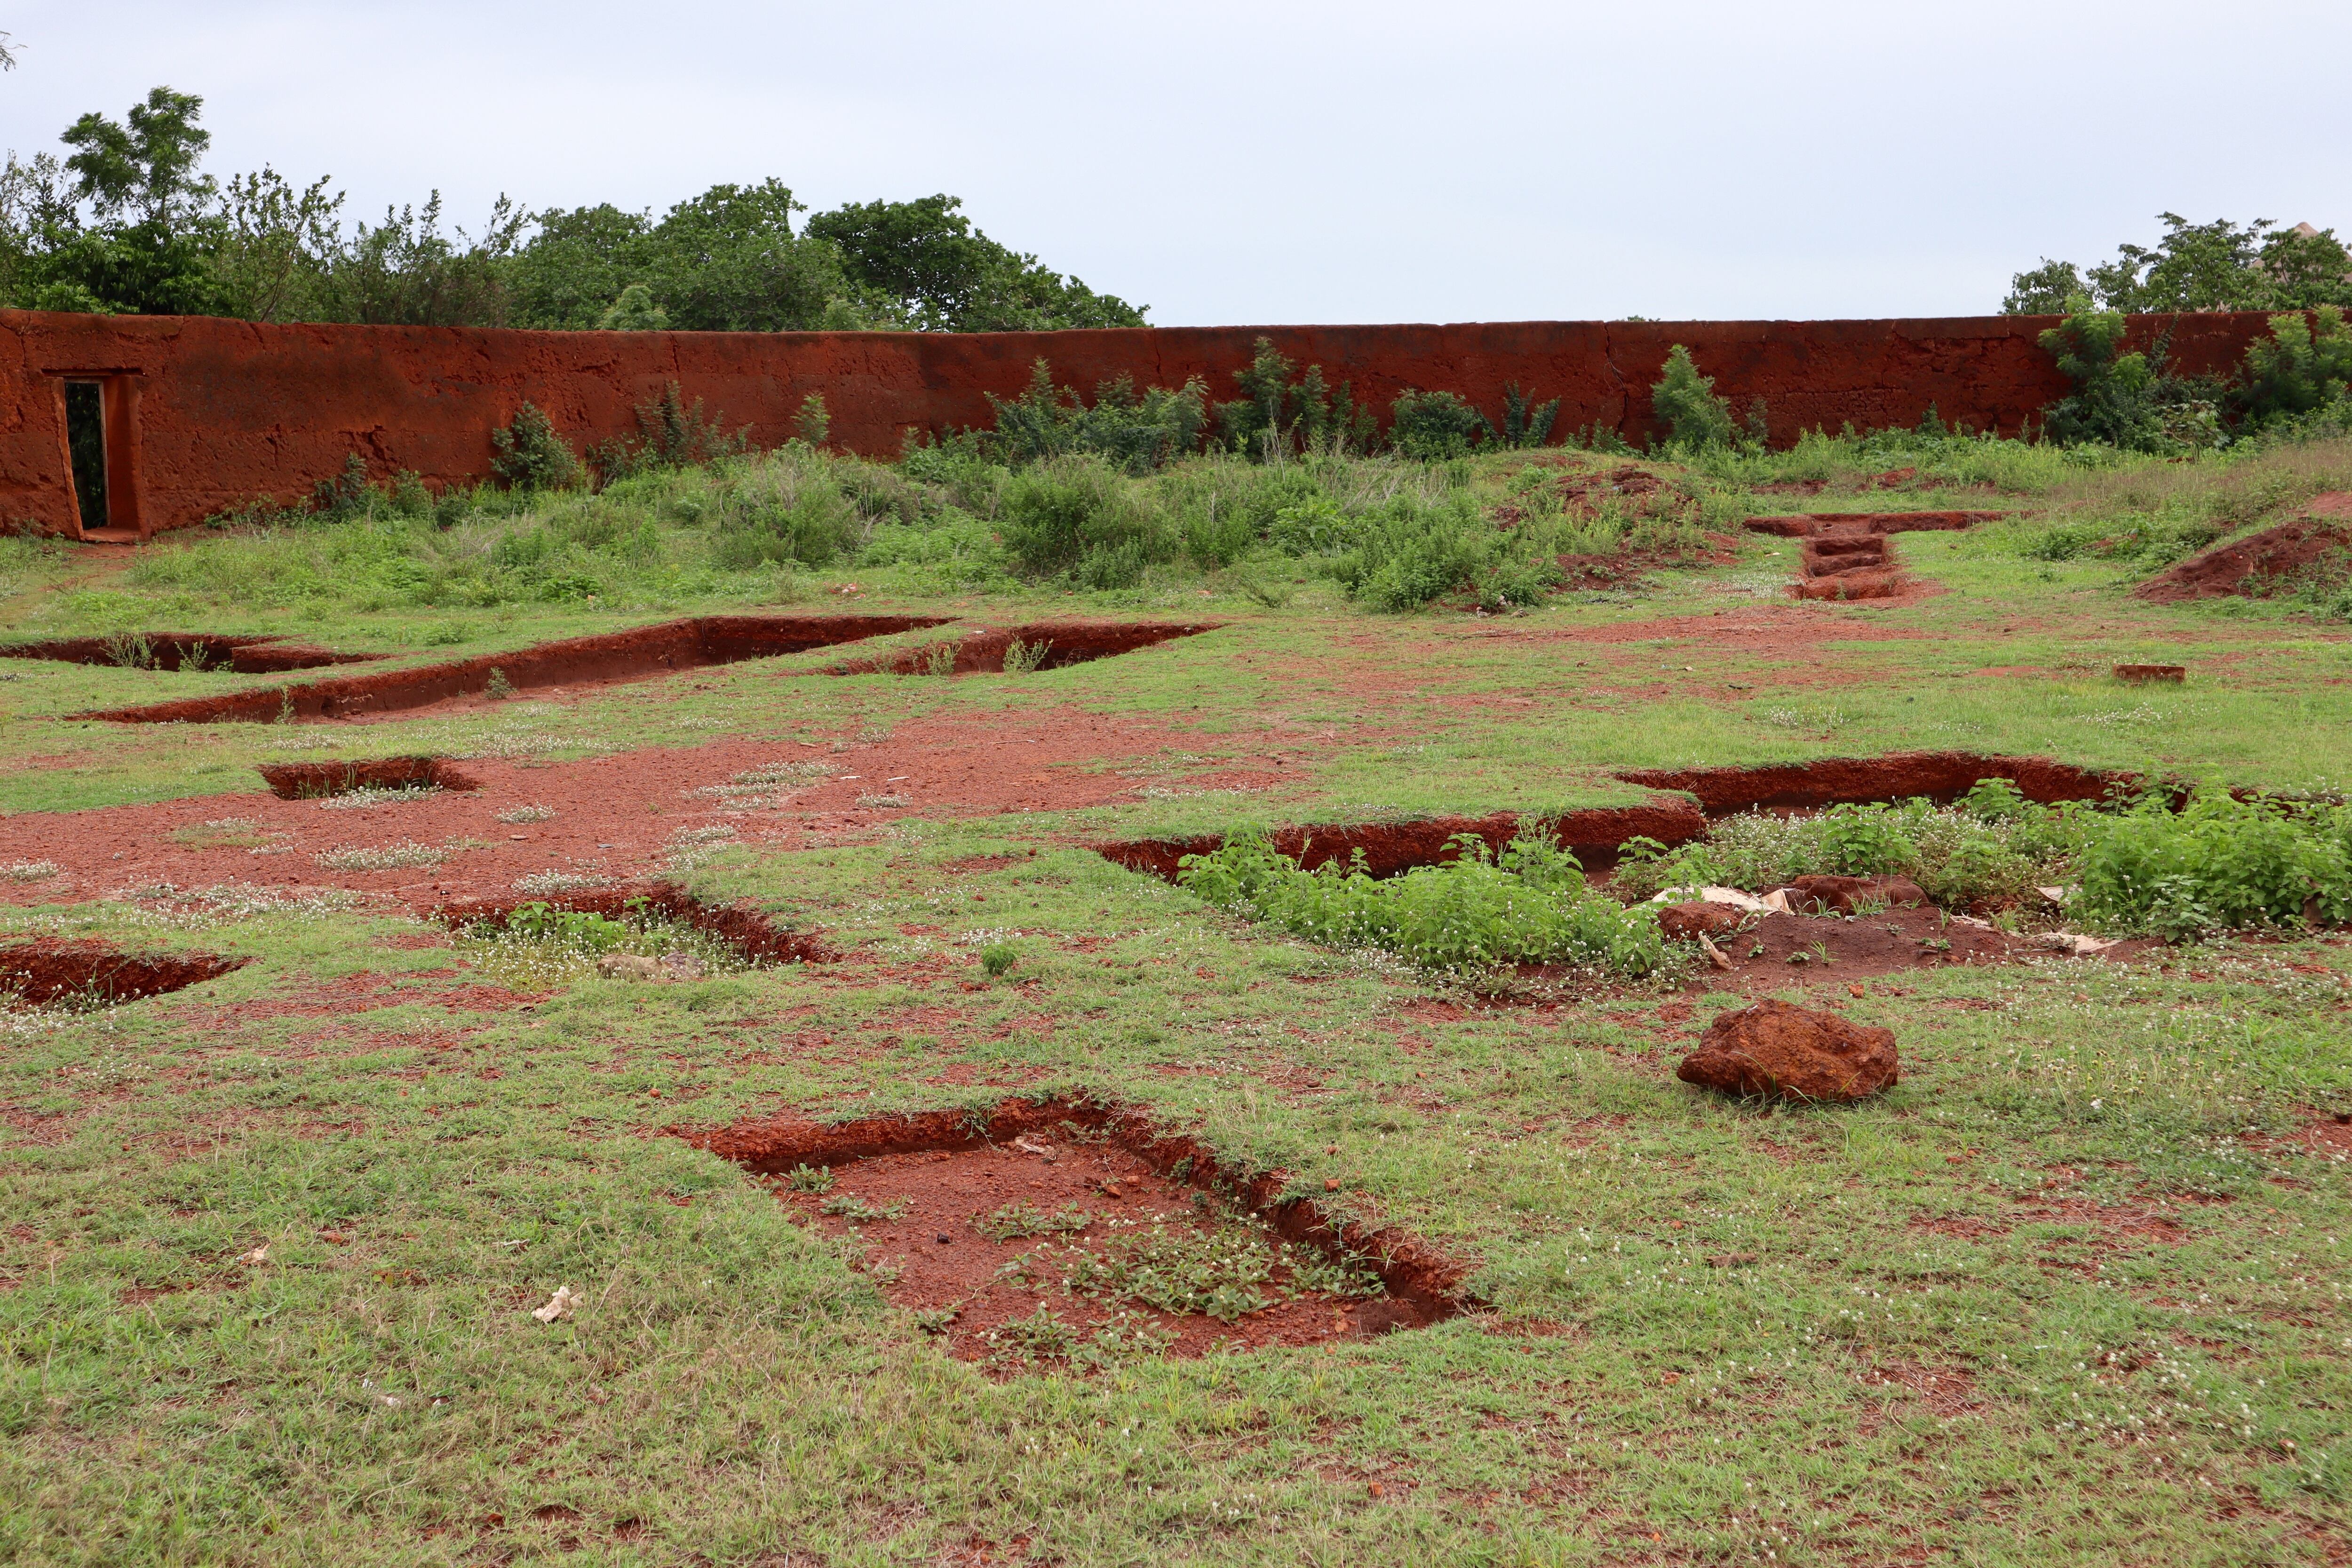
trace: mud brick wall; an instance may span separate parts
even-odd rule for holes
[[[183,526],[260,497],[294,501],[358,451],[378,479],[410,468],[434,487],[486,477],[493,454],[489,433],[530,400],[578,445],[635,431],[634,408],[672,382],[763,447],[783,442],[807,394],[825,395],[835,446],[870,456],[895,456],[907,434],[991,424],[985,395],[1017,395],[1042,355],[1061,383],[1085,390],[1123,374],[1143,386],[1203,377],[1213,399],[1230,398],[1261,334],[1302,367],[1314,362],[1381,412],[1406,388],[1455,391],[1500,421],[1507,383],[1561,405],[1557,434],[1601,426],[1639,445],[1654,433],[1648,394],[1673,343],[1684,343],[1739,413],[1761,395],[1776,445],[1811,428],[1910,426],[1932,405],[1946,420],[2014,435],[2065,386],[2034,340],[2051,317],[1748,322],[1584,322],[1133,329],[1041,333],[608,333],[256,323],[210,318],[110,317],[0,311],[0,526],[75,532],[63,388],[69,378],[104,384],[113,525],[131,536]],[[2133,339],[2142,347],[2168,332],[2173,365],[2192,374],[2231,367],[2267,324],[2256,312],[2137,318]]]

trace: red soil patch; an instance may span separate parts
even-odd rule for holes
[[[2114,666],[2112,671],[2115,679],[2131,684],[2163,683],[2180,684],[2186,682],[2186,667],[2175,665],[2126,664]]]
[[[289,710],[296,719],[340,719],[407,710],[488,691],[495,669],[511,690],[630,681],[696,668],[783,655],[943,624],[943,617],[888,616],[709,616],[664,623],[615,633],[566,639],[465,660],[199,699],[87,712],[71,717],[132,722],[274,721]]]
[[[1136,1113],[1083,1101],[1010,1100],[990,1112],[942,1111],[825,1125],[782,1119],[680,1137],[759,1173],[776,1176],[801,1165],[834,1170],[833,1195],[850,1194],[877,1207],[905,1202],[900,1217],[858,1222],[823,1213],[823,1196],[780,1193],[813,1222],[873,1243],[872,1263],[898,1270],[882,1287],[895,1303],[919,1310],[962,1305],[948,1333],[956,1354],[982,1360],[1007,1342],[988,1334],[1045,1306],[1085,1331],[1123,1309],[1175,1338],[1171,1354],[1197,1355],[1219,1343],[1238,1347],[1310,1344],[1429,1324],[1463,1311],[1465,1268],[1408,1236],[1335,1219],[1310,1200],[1285,1197],[1286,1173],[1273,1171],[1244,1179],[1190,1137],[1162,1133]],[[1024,1253],[1100,1252],[1110,1236],[1160,1220],[1177,1235],[1197,1231],[1212,1196],[1229,1200],[1294,1247],[1358,1258],[1380,1277],[1385,1295],[1360,1302],[1311,1291],[1227,1322],[1203,1315],[1172,1315],[1125,1301],[1062,1293],[1049,1267],[1035,1271],[1037,1289],[999,1276],[1005,1264]],[[1084,1230],[990,1242],[972,1223],[1013,1204],[1051,1215],[1075,1204],[1089,1216]]]
[[[481,923],[502,927],[517,908],[536,902],[557,910],[592,912],[620,921],[635,909],[705,932],[756,963],[834,962],[839,955],[813,935],[776,926],[765,913],[745,905],[709,905],[670,884],[657,881],[530,898],[516,896],[452,900],[436,906],[430,917],[452,927]]]
[[[1869,758],[1823,758],[1805,762],[1743,767],[1620,770],[1616,778],[1651,789],[1688,792],[1710,817],[1759,808],[1815,808],[1843,803],[1890,802],[1919,795],[1947,804],[1987,779],[2011,779],[2025,797],[2039,804],[2103,799],[2111,789],[2136,784],[2138,775],[2084,769],[2046,758],[1984,755],[1956,752],[1910,752]]]
[[[151,668],[173,670],[212,669],[238,673],[268,673],[376,660],[386,656],[344,653],[289,642],[276,636],[136,633],[152,661]],[[0,647],[0,657],[46,659],[92,665],[114,665],[125,644],[109,637],[73,637],[19,643]]]
[[[2261,598],[2306,574],[2319,573],[2340,578],[2352,569],[2352,493],[2336,492],[2315,499],[2303,518],[2213,546],[2181,562],[2134,590],[2135,596],[2150,603],[2169,604],[2234,595]]]
[[[1055,668],[1121,655],[1173,639],[1216,629],[1221,623],[1059,622],[1033,624],[1011,628],[974,627],[945,640],[954,649],[952,673],[1003,672],[1006,651],[1014,643],[1045,649],[1036,668]],[[913,648],[882,658],[854,660],[834,667],[832,673],[842,675],[880,673],[909,675],[929,673],[930,648]]]
[[[258,771],[277,798],[293,800],[325,798],[364,789],[382,790],[434,787],[462,792],[478,790],[479,782],[445,759],[420,755],[365,761],[272,763],[260,765]]]
[[[243,966],[249,960],[206,953],[126,953],[100,942],[42,940],[0,948],[0,988],[36,1006],[64,999],[119,1002],[174,991],[220,976]]]
[[[1129,716],[1057,708],[1013,714],[950,714],[900,722],[887,739],[848,742],[842,751],[776,739],[735,739],[551,763],[479,759],[462,764],[481,789],[426,795],[362,810],[322,810],[315,804],[256,794],[0,816],[0,860],[54,860],[64,872],[42,883],[0,882],[0,903],[45,902],[162,883],[185,888],[250,882],[283,889],[328,886],[389,894],[417,907],[467,898],[511,898],[518,877],[559,869],[625,882],[660,875],[679,829],[728,824],[752,847],[798,849],[868,840],[901,814],[971,818],[1012,813],[1066,811],[1133,798],[1139,782],[1103,763],[1199,745],[1198,736]],[[402,840],[461,844],[439,868],[381,871],[330,871],[314,862],[320,850]],[[785,786],[759,809],[701,793],[745,771],[783,761],[823,761],[841,771],[797,788]],[[217,843],[204,824],[226,816],[250,821],[272,840],[270,855]],[[1272,783],[1287,770],[1267,765],[1248,773],[1231,768],[1187,778],[1189,788]],[[521,805],[552,809],[550,821],[501,824],[497,813]],[[905,810],[861,805],[859,797],[881,790],[909,800]]]
[[[1754,995],[1793,986],[1846,987],[1853,983],[1894,973],[2065,956],[2065,952],[2029,936],[2013,936],[1988,928],[1948,920],[1936,909],[1892,908],[1869,916],[1803,916],[1769,912],[1751,917],[1738,931],[1713,937],[1716,947],[1733,964],[1729,972],[1706,965],[1689,983],[1692,991],[1726,990]],[[2164,944],[2151,941],[2131,941],[2104,951],[2099,959],[2129,959]],[[1548,971],[1530,965],[1523,972],[1530,978],[1542,978]]]
[[[1367,871],[1378,878],[1459,858],[1456,836],[1471,833],[1498,852],[1518,834],[1523,819],[1516,814],[1504,813],[1484,817],[1436,817],[1397,822],[1305,826],[1279,828],[1268,836],[1273,847],[1310,869],[1334,860],[1348,862],[1360,850]],[[1662,802],[1643,806],[1587,809],[1562,814],[1554,820],[1554,841],[1571,850],[1589,869],[1614,863],[1624,841],[1639,835],[1673,846],[1703,836],[1706,825],[1699,813],[1680,803]],[[1132,869],[1173,881],[1183,856],[1212,852],[1224,841],[1220,835],[1127,841],[1095,845],[1097,853]]]

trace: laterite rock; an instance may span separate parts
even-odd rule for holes
[[[1900,1077],[1894,1034],[1887,1028],[1858,1025],[1838,1015],[1769,999],[1717,1016],[1676,1073],[1683,1081],[1745,1098],[1762,1097],[1848,1104],[1893,1086]]]

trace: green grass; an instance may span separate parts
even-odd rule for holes
[[[2347,1172],[2305,1130],[2352,1104],[2352,955],[2338,934],[2190,944],[2140,961],[1932,969],[1806,997],[1896,1031],[1904,1076],[1890,1094],[1845,1110],[1742,1106],[1680,1085],[1674,1063],[1726,997],[1595,985],[1575,1000],[1499,1006],[1371,953],[1315,946],[1108,863],[1086,842],[1286,821],[1637,801],[1612,769],[1958,747],[2300,786],[2341,771],[2352,668],[2340,630],[2279,606],[2156,608],[2126,597],[2134,563],[2032,558],[1988,535],[1908,534],[1897,552],[1945,593],[1895,607],[1788,606],[1789,546],[1753,541],[1738,562],[1506,616],[1370,614],[1312,571],[1270,607],[1218,569],[1182,568],[1119,590],[847,567],[858,606],[937,608],[999,626],[1060,613],[1187,615],[1223,627],[1120,658],[1009,678],[830,677],[825,653],[362,726],[79,726],[59,713],[245,679],[26,663],[0,667],[0,808],[17,815],[252,790],[254,761],[445,751],[548,760],[753,734],[841,742],[951,718],[993,737],[1083,714],[1147,737],[1113,805],[969,819],[920,810],[832,848],[716,847],[689,875],[696,893],[785,910],[845,958],[655,984],[601,979],[573,952],[543,1002],[503,1006],[475,949],[411,946],[437,929],[354,895],[225,888],[0,912],[0,931],[229,952],[253,962],[199,988],[93,1012],[0,1012],[0,1560],[41,1563],[514,1562],[913,1564],[991,1554],[1055,1563],[2318,1563],[2341,1554],[2352,1468]],[[1381,1340],[1171,1362],[1133,1322],[1088,1338],[1052,1315],[1000,1330],[991,1369],[952,1361],[930,1321],[889,1307],[851,1243],[799,1225],[758,1178],[673,1134],[777,1114],[858,1118],[1078,1092],[1129,1105],[1354,1220],[1408,1231],[1464,1262],[1480,1312]],[[581,603],[365,609],[333,594],[267,605],[199,574],[139,583],[12,541],[9,631],[291,629],[337,647],[472,653],[755,600],[720,581],[622,613]],[[1948,455],[1950,504],[1965,479],[2040,507],[2067,481],[2063,455],[1981,445]],[[1268,1290],[1196,1249],[1135,1243],[1106,1292]],[[1826,472],[1834,488],[1911,458],[1837,442],[1692,485]],[[2106,667],[2157,658],[2191,667],[2182,689],[2122,688]],[[236,846],[255,830],[225,801],[199,831]],[[1469,479],[1501,497],[1514,460],[1477,460]],[[530,1314],[567,1285],[579,1305],[553,1323]],[[480,641],[425,646],[445,621]]]

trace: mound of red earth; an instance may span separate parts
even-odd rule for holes
[[[1267,835],[1272,847],[1310,870],[1330,861],[1352,864],[1360,854],[1367,874],[1379,878],[1460,858],[1459,837],[1470,834],[1499,853],[1532,818],[1503,813],[1482,817],[1446,816],[1388,822],[1287,826]],[[1662,801],[1642,806],[1578,810],[1547,818],[1555,842],[1570,850],[1588,869],[1614,864],[1625,841],[1641,835],[1672,847],[1705,835],[1706,818],[1684,802]],[[1212,853],[1223,843],[1222,835],[1178,838],[1133,840],[1095,845],[1096,852],[1127,868],[1173,881],[1184,856]]]
[[[1834,1013],[1819,1011],[1769,998],[1717,1016],[1704,1032],[1698,1046],[1679,1066],[1676,1076],[1683,1081],[1744,1098],[1769,1098],[1848,1104],[1893,1086],[1900,1077],[1894,1034],[1886,1028],[1857,1025]]]
[[[257,769],[274,795],[281,799],[314,799],[344,795],[356,791],[435,787],[456,791],[478,790],[479,782],[444,758],[423,755],[358,761],[261,763]]]
[[[2308,574],[2324,574],[2335,580],[2352,574],[2352,492],[2330,492],[2313,499],[2296,520],[2215,545],[2179,563],[2137,588],[2134,595],[2150,603],[2167,604],[2230,596],[2264,597]]]
[[[459,661],[196,699],[80,713],[71,717],[131,722],[270,721],[281,719],[346,719],[408,710],[466,697],[491,694],[501,682],[506,691],[626,681],[714,665],[773,657],[944,624],[944,616],[707,616],[664,623],[610,634],[565,639]]]
[[[427,917],[454,928],[470,925],[503,926],[517,909],[532,904],[560,910],[592,912],[617,921],[636,914],[656,916],[704,931],[755,963],[834,963],[839,955],[813,934],[777,926],[765,913],[744,905],[709,905],[669,883],[652,881],[537,897],[453,900],[431,908]]]
[[[0,648],[0,657],[187,671],[215,670],[244,674],[269,673],[376,660],[383,655],[343,653],[286,641],[278,636],[147,633],[100,637],[72,637],[18,643]]]
[[[0,947],[0,989],[37,1006],[60,1001],[120,1002],[174,991],[223,975],[243,966],[249,960],[208,953],[126,953],[103,943],[47,939]]]
[[[883,673],[902,674],[1003,672],[1008,651],[1018,644],[1034,661],[1031,668],[1054,668],[1118,656],[1177,638],[1216,629],[1221,623],[1061,622],[1034,624],[1010,628],[974,627],[926,647],[905,649],[884,658],[849,661],[833,668],[831,673],[841,675]],[[943,670],[936,667],[943,656],[950,668]]]
[[[1836,804],[1861,804],[1923,797],[1948,804],[1987,780],[2008,779],[2026,799],[2041,804],[2102,799],[2112,790],[2134,787],[2139,775],[2085,769],[2042,757],[1990,755],[1956,752],[1906,752],[1865,758],[1821,758],[1797,763],[1707,768],[1619,770],[1614,777],[1651,789],[1688,793],[1709,817],[1758,809],[1814,809]]]
[[[944,1111],[827,1124],[773,1120],[709,1132],[670,1131],[761,1175],[782,1176],[797,1169],[829,1172],[832,1179],[777,1184],[778,1194],[814,1224],[865,1243],[867,1265],[893,1303],[931,1315],[956,1355],[1009,1365],[1056,1357],[1033,1332],[1042,1306],[1079,1341],[1119,1321],[1167,1340],[1169,1354],[1195,1356],[1215,1347],[1317,1343],[1423,1326],[1463,1311],[1465,1268],[1408,1236],[1335,1219],[1311,1200],[1286,1196],[1284,1172],[1244,1175],[1189,1137],[1160,1131],[1138,1113],[1081,1100],[1006,1101],[992,1112]],[[1061,1276],[1116,1252],[1118,1238],[1158,1230],[1180,1241],[1203,1237],[1219,1222],[1213,1197],[1263,1224],[1264,1268],[1263,1306],[1226,1321],[1199,1312],[1169,1312],[1116,1294],[1065,1293]],[[1380,1294],[1366,1300],[1299,1288],[1275,1238],[1310,1257],[1351,1258],[1380,1281]]]

